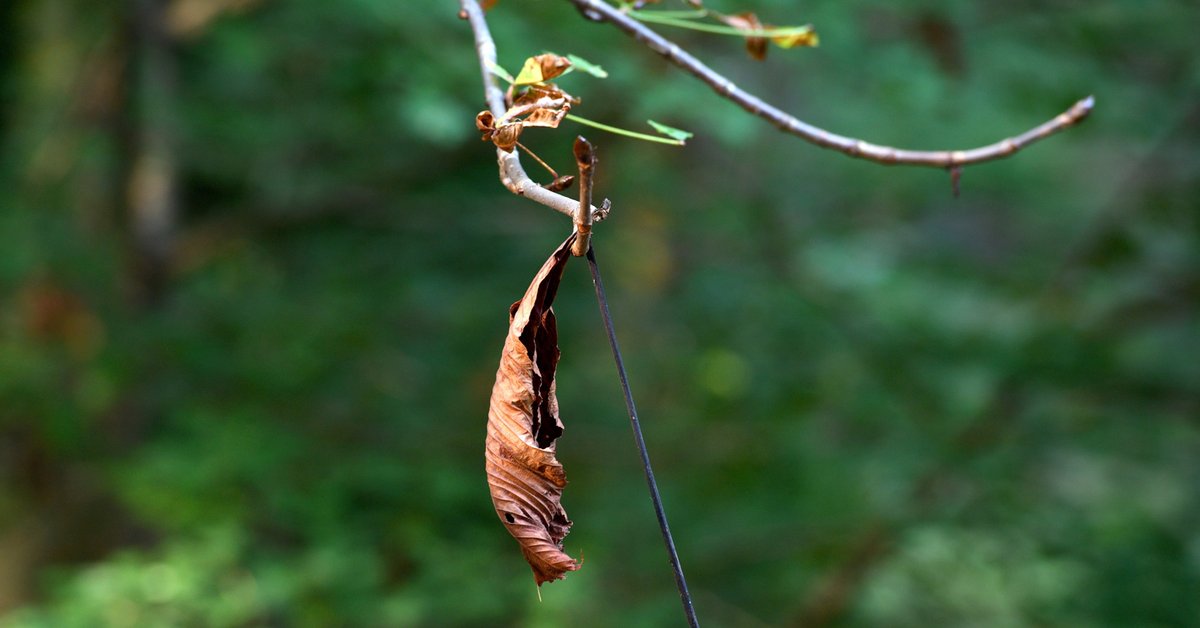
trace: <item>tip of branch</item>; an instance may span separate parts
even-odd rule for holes
[[[574,154],[577,164],[581,167],[586,165],[591,166],[594,162],[594,154],[593,147],[590,142],[581,135],[576,138],[573,148]]]
[[[1074,119],[1075,122],[1081,121],[1087,117],[1093,109],[1095,104],[1095,99],[1094,95],[1090,95],[1078,101],[1071,109],[1069,113]]]

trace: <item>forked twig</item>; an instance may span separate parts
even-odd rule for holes
[[[569,0],[589,19],[609,22],[708,85],[721,96],[781,129],[814,144],[867,160],[885,164],[902,164],[948,168],[957,194],[958,178],[964,166],[1007,157],[1035,142],[1065,129],[1087,118],[1094,105],[1094,98],[1088,96],[1054,118],[1021,134],[979,148],[945,151],[917,151],[878,145],[832,133],[804,122],[743,90],[678,46],[602,0]],[[530,179],[520,162],[517,152],[497,149],[500,179],[509,190],[570,216],[579,235],[572,253],[579,256],[586,251],[602,318],[610,343],[655,511],[672,566],[686,617],[690,626],[699,626],[653,473],[613,326],[599,271],[589,240],[591,222],[605,219],[608,208],[607,202],[598,208],[591,204],[591,179],[594,157],[590,145],[582,138],[576,141],[575,154],[580,176],[580,198],[575,200],[544,188]],[[488,108],[496,118],[502,118],[506,110],[504,94],[491,70],[496,64],[496,49],[478,0],[460,0],[463,15],[472,25]],[[823,616],[841,600],[833,599],[834,606],[818,605]],[[873,542],[868,548],[871,555],[877,551]],[[845,589],[844,582],[838,581],[836,589]]]
[[[460,0],[461,13],[469,22],[472,28],[483,81],[485,98],[489,109],[498,120],[506,111],[504,94],[490,68],[496,66],[496,48],[481,7],[477,0]],[[500,181],[514,194],[528,198],[568,216],[573,216],[578,207],[578,201],[547,189],[532,180],[525,171],[516,151],[508,152],[497,148]],[[603,220],[608,212],[592,206],[591,212],[595,221]]]
[[[591,205],[593,171],[595,163],[594,150],[582,135],[576,139],[574,150],[580,178],[580,199],[575,201],[540,186],[529,179],[522,166],[516,151],[508,152],[497,148],[501,182],[514,193],[526,197],[570,216],[579,235],[571,252],[577,256],[586,254],[596,293],[600,312],[613,355],[656,516],[665,543],[688,625],[695,628],[699,625],[653,472],[617,341],[600,274],[590,243],[591,224],[608,216],[609,204],[607,200],[598,208]],[[478,0],[461,0],[462,15],[471,22],[482,73],[486,100],[490,110],[498,119],[505,113],[504,95],[490,69],[496,65],[496,49]]]
[[[904,164],[945,168],[974,164],[1006,157],[1037,141],[1069,127],[1086,118],[1094,106],[1094,96],[1083,98],[1054,118],[1021,134],[984,146],[965,150],[917,151],[879,145],[835,134],[804,122],[736,86],[732,81],[709,67],[679,46],[602,0],[569,0],[588,18],[597,21],[607,21],[711,87],[717,94],[733,102],[752,114],[764,119],[780,129],[819,146],[836,150],[851,156],[885,164]]]

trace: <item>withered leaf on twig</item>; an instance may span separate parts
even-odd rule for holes
[[[551,53],[546,53],[527,58],[521,70],[513,82],[515,86],[541,83],[557,77],[566,72],[573,65],[568,58]]]
[[[778,27],[765,24],[754,13],[748,12],[732,15],[711,12],[715,18],[729,26],[746,33],[753,33],[746,36],[746,48],[752,58],[761,61],[766,58],[768,40],[784,49],[800,46],[816,47],[819,43],[819,37],[810,25],[799,27]]]
[[[552,83],[528,86],[500,118],[496,118],[491,112],[486,110],[479,113],[476,119],[477,129],[482,133],[481,140],[492,142],[499,148],[511,153],[525,127],[541,127],[556,128],[574,105],[579,103],[578,99],[563,91]]]
[[[476,123],[477,129],[482,133],[481,140],[493,142],[498,147],[509,153],[515,148],[523,127],[521,121],[498,122],[491,111],[485,110],[477,114]]]
[[[555,391],[554,374],[559,357],[556,322],[551,306],[576,235],[572,234],[541,267],[521,300],[511,305],[509,330],[505,341],[490,402],[485,445],[487,477],[494,506],[499,517],[509,532],[520,544],[523,554],[532,568],[537,585],[562,578],[566,572],[578,570],[581,564],[563,552],[561,543],[572,525],[561,504],[561,493],[567,482],[563,466],[555,459],[556,441],[563,432]]]
[[[762,30],[763,25],[756,15],[752,11],[733,15],[726,15],[716,14],[719,19],[728,25],[742,31],[754,32]],[[765,59],[767,52],[767,40],[760,36],[746,36],[746,48],[751,57],[760,61]]]

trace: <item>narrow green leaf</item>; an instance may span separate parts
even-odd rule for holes
[[[540,65],[534,57],[529,57],[525,62],[521,70],[517,76],[512,82],[516,85],[525,85],[543,82],[543,78]]]
[[[656,17],[680,19],[701,19],[707,17],[710,13],[705,9],[688,9],[686,10],[650,10],[652,11],[641,10],[637,11],[641,15],[651,13]]]
[[[571,114],[567,114],[565,118],[572,121],[616,134],[641,140],[678,146],[683,146],[685,141],[644,134],[615,127],[597,122]]]
[[[648,124],[654,128],[657,132],[674,139],[683,142],[693,137],[694,133],[668,126],[657,122],[653,120],[647,120]]]
[[[506,81],[511,84],[515,82],[514,77],[503,68],[496,63],[489,61],[487,67],[490,72],[501,79]]]
[[[657,15],[660,11],[630,11],[627,15],[641,21],[711,33],[741,37],[787,38],[792,37],[806,37],[814,34],[812,25],[796,26],[784,26],[756,29],[740,29],[728,26],[691,21],[672,17],[664,17]]]
[[[603,79],[608,77],[608,73],[601,67],[573,54],[567,54],[566,57],[572,62],[572,67],[589,74],[595,77]]]

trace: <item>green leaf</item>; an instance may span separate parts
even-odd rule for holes
[[[525,85],[543,82],[543,75],[540,66],[535,57],[529,57],[525,62],[521,70],[512,82],[516,85]]]
[[[646,120],[657,132],[674,139],[683,142],[693,137],[694,133],[668,126],[657,122],[653,120]]]
[[[511,84],[515,82],[514,77],[503,68],[496,63],[489,61],[486,68],[494,75]]]
[[[683,140],[673,139],[636,132],[600,123],[572,114],[566,114],[565,119],[620,135],[646,141],[678,146],[682,146],[686,143]]]
[[[571,62],[574,68],[587,73],[595,77],[603,79],[608,77],[608,73],[600,66],[594,64],[582,58],[572,54],[565,55]]]

